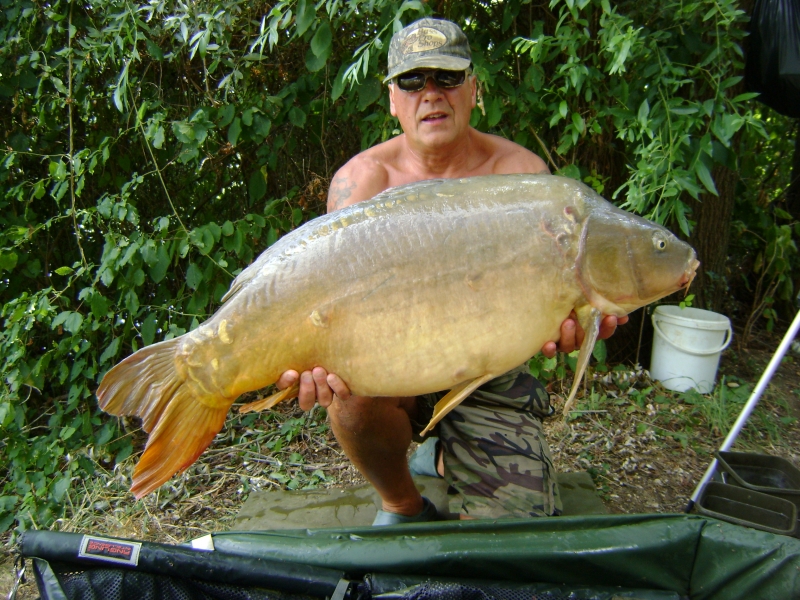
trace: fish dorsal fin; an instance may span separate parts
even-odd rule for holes
[[[576,309],[578,320],[585,333],[584,339],[579,352],[574,381],[567,401],[564,406],[563,413],[565,420],[568,416],[569,412],[572,408],[578,388],[582,379],[587,366],[599,333],[600,325],[602,318],[602,312],[598,309],[588,304]]]
[[[430,422],[421,433],[422,436],[426,435],[442,418],[457,406],[470,394],[481,385],[495,377],[492,373],[460,383],[454,387],[435,405],[433,415]]]

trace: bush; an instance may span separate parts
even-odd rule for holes
[[[190,331],[216,308],[234,275],[283,234],[323,211],[329,178],[351,155],[397,133],[380,80],[393,31],[433,10],[417,0],[396,3],[385,0],[244,2],[240,0],[201,0],[192,3],[99,1],[89,4],[0,0],[0,92],[2,137],[7,141],[0,157],[0,251],[2,323],[2,355],[0,528],[46,526],[63,513],[65,495],[74,478],[91,476],[95,464],[111,465],[132,453],[131,433],[99,411],[93,393],[102,375],[116,361],[143,346]],[[764,119],[753,109],[752,96],[737,92],[745,16],[732,1],[610,3],[606,0],[553,0],[548,7],[512,0],[444,5],[444,16],[461,22],[471,40],[482,97],[471,124],[513,139],[545,157],[555,172],[582,179],[629,208],[690,233],[693,224],[689,199],[715,193],[714,165],[736,165],[747,142],[765,134]],[[763,251],[756,242],[746,252]]]

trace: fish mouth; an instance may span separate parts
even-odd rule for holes
[[[689,266],[683,274],[679,282],[679,288],[685,288],[685,294],[688,295],[688,291],[692,282],[697,274],[697,269],[701,263],[695,258],[693,258],[689,265]]]

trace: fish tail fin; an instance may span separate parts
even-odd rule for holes
[[[210,443],[223,425],[230,403],[221,398],[198,398],[192,386],[188,386],[185,377],[176,369],[176,352],[181,342],[180,337],[145,347],[122,361],[106,373],[97,391],[100,408],[113,415],[134,415],[141,418],[143,429],[150,434],[145,451],[135,469],[132,490],[136,497],[140,498],[160,486],[176,473],[190,466]]]
[[[177,372],[175,366],[175,355],[181,338],[174,339],[151,345],[141,349],[119,363],[106,373],[96,393],[101,409],[110,414],[119,416],[126,415],[134,415],[143,419],[143,428],[149,432],[159,420],[176,388],[182,384],[184,379]]]
[[[175,474],[188,468],[210,444],[218,432],[222,429],[228,410],[228,406],[215,407],[199,402],[184,385],[176,390],[157,425],[150,435],[144,452],[135,468],[131,490],[138,500],[163,484]]]

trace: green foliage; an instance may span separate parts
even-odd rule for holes
[[[564,375],[563,370],[563,366],[559,364],[558,356],[551,358],[546,358],[543,354],[539,353],[530,359],[528,365],[531,375],[543,381],[548,381],[556,378],[561,379]]]
[[[329,429],[326,419],[327,414],[324,408],[317,407],[311,411],[303,413],[296,417],[286,417],[274,412],[261,415],[251,414],[244,417],[241,422],[247,428],[252,427],[259,418],[274,426],[271,430],[256,433],[250,439],[250,447],[245,450],[245,454],[260,459],[267,454],[272,468],[268,474],[269,479],[276,481],[290,489],[312,489],[327,481],[326,475],[319,469],[308,467],[302,454],[291,450],[293,442],[305,438],[324,435]],[[249,484],[246,478],[243,478],[244,492],[248,492]]]
[[[530,36],[515,38],[516,50],[529,56],[531,64],[525,77],[530,89],[518,102],[531,102],[533,120],[520,123],[521,130],[545,122],[552,128],[558,126],[557,156],[580,167],[585,180],[593,185],[597,177],[586,157],[586,147],[602,143],[619,148],[629,157],[630,176],[613,192],[615,197],[623,195],[623,207],[662,223],[676,223],[686,236],[692,228],[686,196],[697,199],[704,193],[718,194],[711,173],[714,164],[732,164],[735,160],[734,136],[744,127],[763,134],[762,124],[752,115],[752,95],[731,92],[741,80],[741,41],[746,17],[736,2],[694,3],[677,2],[628,4],[598,0],[582,2],[550,2],[559,20],[553,32],[545,32],[545,23],[539,22]]]
[[[742,179],[746,186],[737,204],[731,229],[731,264],[735,266],[729,284],[739,299],[750,301],[750,314],[739,340],[740,349],[746,345],[757,322],[766,320],[766,328],[771,331],[777,319],[776,307],[780,302],[789,307],[789,317],[794,315],[793,299],[797,296],[796,282],[800,259],[796,241],[800,234],[800,215],[792,215],[783,209],[792,174],[789,168],[795,148],[793,136],[786,134],[793,131],[797,135],[797,124],[763,107],[757,113],[770,131],[770,136],[757,140],[751,151],[742,153],[741,166]]]
[[[120,461],[139,448],[141,436],[99,411],[92,393],[110,366],[140,347],[188,332],[216,309],[233,276],[282,235],[323,211],[329,178],[353,153],[393,136],[399,124],[390,114],[381,82],[390,36],[405,24],[432,12],[429,3],[380,0],[280,0],[270,3],[223,0],[129,2],[102,0],[89,4],[0,0],[0,129],[6,143],[0,153],[0,357],[0,464],[0,529],[46,525],[63,514],[71,482]],[[444,3],[440,15],[461,22],[471,41],[482,97],[470,120],[474,126],[512,139],[545,157],[554,172],[581,179],[603,194],[616,194],[625,206],[689,232],[692,224],[688,200],[714,193],[713,166],[736,166],[747,155],[755,183],[769,160],[742,152],[743,143],[780,143],[788,124],[753,110],[752,98],[737,91],[745,17],[734,2],[609,2],[605,0],[553,0],[548,6],[515,0],[488,3]],[[759,272],[785,273],[792,262],[786,235],[764,233],[774,223],[794,227],[772,210],[763,209],[763,220],[742,221],[742,254],[767,256]],[[565,376],[566,360],[532,360],[536,374]],[[741,200],[753,203],[752,183]]]
[[[366,118],[378,104],[372,80],[362,82],[355,95],[341,95],[344,62],[375,27],[393,26],[397,14],[392,3],[280,2],[273,6],[231,0],[185,4],[168,2],[134,3],[106,0],[86,6],[58,0],[45,5],[2,0],[0,79],[3,136],[8,142],[0,157],[0,257],[2,305],[2,394],[0,398],[0,461],[5,467],[0,485],[0,532],[10,527],[45,526],[61,515],[72,479],[91,475],[95,464],[111,466],[133,452],[130,432],[98,410],[93,393],[105,370],[138,348],[188,332],[216,309],[233,276],[282,235],[323,210],[328,178],[345,157],[381,137],[385,120],[370,119],[355,131],[350,120],[357,110]],[[405,6],[409,19],[419,14],[419,2]],[[363,64],[377,72],[377,54]],[[340,99],[331,98],[338,81]]]

